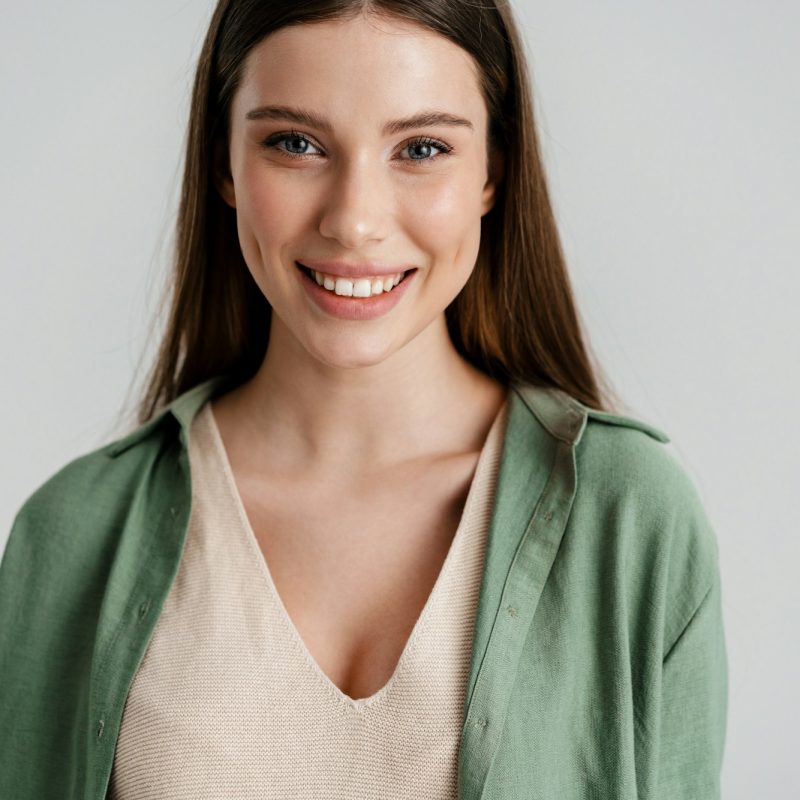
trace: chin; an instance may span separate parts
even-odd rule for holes
[[[333,346],[329,340],[320,349],[308,350],[312,356],[329,367],[340,369],[355,369],[373,366],[382,362],[392,354],[388,341],[373,342],[371,347],[366,341],[358,342],[355,336],[356,341],[342,341],[341,346]]]

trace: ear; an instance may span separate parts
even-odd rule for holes
[[[226,204],[233,208],[236,208],[235,190],[230,167],[229,151],[226,143],[222,140],[218,140],[213,144],[212,165],[212,179],[215,187]]]
[[[490,153],[489,166],[489,173],[486,184],[484,186],[482,196],[482,208],[481,217],[489,212],[495,203],[497,190],[503,179],[505,174],[505,160],[503,154],[499,149]]]

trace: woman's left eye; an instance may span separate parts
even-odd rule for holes
[[[425,136],[420,139],[416,139],[412,142],[410,142],[402,149],[417,154],[408,159],[402,159],[405,161],[429,162],[434,161],[443,155],[447,155],[453,148],[435,139],[431,139],[429,136]],[[430,156],[431,149],[440,151]]]

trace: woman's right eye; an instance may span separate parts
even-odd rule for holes
[[[303,152],[294,152],[290,149],[285,149],[277,146],[281,143],[285,142],[289,143],[289,147],[294,148],[299,146],[308,145],[315,147],[311,141],[301,133],[294,132],[288,133],[276,134],[269,137],[262,143],[264,147],[275,149],[291,158],[301,158],[308,155],[314,155],[313,153]]]

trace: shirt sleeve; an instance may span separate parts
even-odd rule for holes
[[[722,613],[720,575],[717,569],[713,581],[693,615],[665,654],[662,665],[660,730],[658,740],[658,760],[657,797],[661,800],[718,800],[720,796],[720,778],[726,733],[728,694],[728,666]]]

